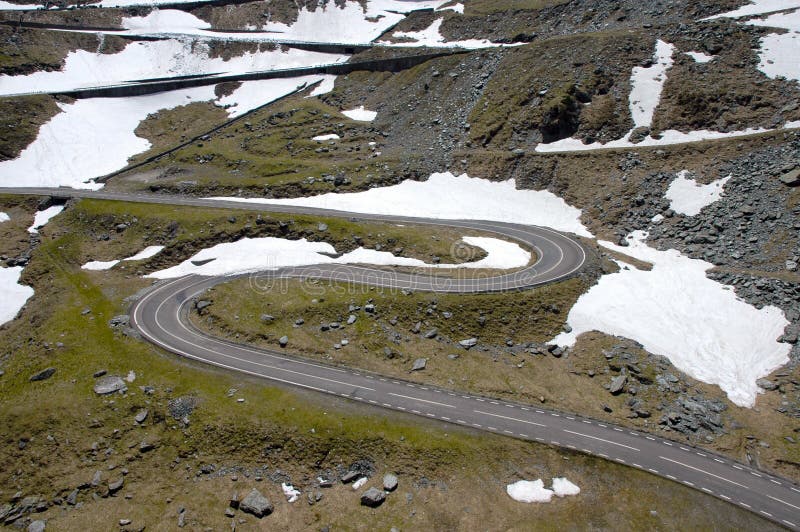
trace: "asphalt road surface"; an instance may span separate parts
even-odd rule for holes
[[[630,466],[683,484],[749,510],[786,528],[800,530],[800,487],[786,480],[712,453],[654,435],[571,414],[415,383],[302,359],[281,350],[258,349],[214,338],[192,327],[187,318],[194,301],[211,287],[232,278],[188,276],[155,284],[131,308],[131,324],[150,342],[179,355],[226,369],[372,405],[481,430],[570,449]],[[478,229],[502,235],[537,250],[537,263],[513,273],[490,278],[452,279],[405,274],[358,266],[329,265],[287,269],[261,274],[267,277],[314,277],[398,288],[468,292],[522,289],[562,279],[578,271],[586,258],[580,245],[569,237],[544,228],[491,222],[434,220],[370,215],[306,208],[222,202],[183,197],[51,189],[0,189],[0,193],[50,195],[198,206],[206,206],[388,221],[396,223],[419,223]]]

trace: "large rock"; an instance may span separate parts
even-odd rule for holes
[[[380,506],[384,501],[386,497],[384,492],[376,488],[372,487],[362,494],[361,499],[361,504],[369,507],[374,508]]]
[[[259,518],[269,515],[273,510],[273,506],[267,498],[256,489],[252,489],[248,495],[239,503],[239,509],[244,512],[249,513]]]
[[[46,522],[42,520],[35,520],[30,523],[27,528],[27,532],[44,532],[46,528]]]
[[[782,174],[779,178],[781,182],[788,186],[800,186],[800,166],[791,171],[786,173]]]
[[[477,338],[468,338],[470,339],[466,339],[459,341],[459,345],[465,349],[469,349],[474,346],[477,345]]]
[[[612,379],[609,389],[609,392],[613,394],[617,394],[621,393],[627,381],[627,375],[622,374],[617,376]]]
[[[390,474],[386,474],[383,478],[383,489],[388,492],[394,491],[398,485],[398,479],[396,475]]]
[[[427,361],[427,359],[425,358],[419,358],[415,360],[411,369],[413,371],[419,371],[425,369]]]
[[[95,393],[102,395],[106,395],[118,392],[124,392],[128,390],[125,382],[121,377],[113,375],[106,375],[95,382],[94,389]]]
[[[49,379],[56,372],[56,368],[51,367],[43,370],[31,376],[29,379],[32,382],[41,381]]]

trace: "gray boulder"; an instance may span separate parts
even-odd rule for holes
[[[436,338],[437,335],[438,337],[438,329],[434,328],[425,333],[424,336],[427,339],[432,339]]]
[[[147,409],[142,409],[136,414],[134,419],[137,424],[140,424],[145,421],[148,416],[149,412]]]
[[[289,340],[288,336],[283,335],[279,340],[279,345],[282,347],[286,347],[289,341]]]
[[[35,520],[30,523],[27,528],[27,532],[44,532],[46,528],[46,522],[43,520]]]
[[[398,485],[398,479],[395,475],[391,474],[386,474],[383,478],[383,489],[388,492],[394,491]]]
[[[49,379],[56,372],[56,368],[51,367],[43,370],[31,376],[29,379],[32,382],[41,381]]]
[[[260,321],[264,323],[270,323],[270,322],[274,321],[275,317],[269,314],[262,314],[260,317]]]
[[[361,497],[361,504],[369,507],[374,508],[380,506],[384,501],[386,497],[384,492],[373,487],[363,493]]]
[[[347,324],[350,325],[354,324],[357,320],[357,316],[353,314],[349,315],[349,316],[347,320]]]
[[[477,344],[478,341],[477,338],[468,338],[470,339],[466,339],[459,341],[459,345],[465,349],[469,349]]]
[[[256,489],[252,489],[248,495],[239,503],[239,509],[246,513],[249,513],[259,518],[269,515],[274,509],[269,500]]]
[[[779,178],[782,183],[788,186],[800,186],[800,168],[797,168],[789,172],[782,174]]]
[[[627,381],[627,376],[623,374],[617,376],[612,379],[609,389],[609,392],[615,395],[621,393]]]
[[[414,361],[411,371],[418,371],[422,370],[426,368],[427,359],[425,358],[419,358]]]
[[[763,378],[756,381],[756,385],[768,391],[776,390],[778,388],[778,384],[774,382]]]
[[[113,375],[107,375],[97,380],[94,386],[94,392],[100,395],[106,395],[118,392],[124,392],[128,390],[125,382],[121,377]]]

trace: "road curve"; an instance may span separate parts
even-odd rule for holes
[[[784,527],[800,531],[800,487],[786,480],[712,453],[677,442],[576,415],[396,379],[294,357],[281,350],[259,349],[214,338],[194,328],[187,319],[192,301],[210,288],[231,278],[189,276],[157,283],[131,307],[131,323],[148,341],[178,355],[226,369],[376,406],[530,441],[535,441],[582,452],[633,467],[683,484],[749,510]],[[491,278],[453,279],[416,276],[354,266],[329,265],[286,269],[264,274],[269,277],[286,276],[306,277],[310,276],[400,288],[470,292],[519,289],[538,285],[573,275],[584,262],[583,248],[570,238],[547,229],[491,222],[433,220],[356,214],[318,209],[223,202],[180,197],[57,189],[0,189],[0,193],[48,195],[239,209],[286,213],[352,217],[398,223],[419,223],[478,229],[494,232],[537,249],[537,263],[514,273]]]

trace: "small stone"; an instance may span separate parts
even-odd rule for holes
[[[411,371],[418,371],[423,370],[426,368],[427,360],[426,358],[419,358],[414,361]]]
[[[623,374],[624,375],[619,375],[613,378],[609,388],[609,392],[615,395],[621,393],[627,381],[627,376]]]
[[[261,323],[270,323],[274,321],[275,320],[274,316],[273,316],[269,314],[261,314],[260,319]]]
[[[110,493],[113,494],[117,492],[123,487],[124,483],[124,477],[123,479],[122,477],[117,480],[109,483],[108,488]]]
[[[103,369],[95,372],[93,375],[94,378],[98,378],[103,376],[107,374],[107,370]]]
[[[347,324],[350,325],[354,324],[357,320],[357,316],[353,314],[349,315],[349,316],[347,320]]]
[[[31,376],[29,379],[32,382],[41,381],[49,379],[56,372],[56,368],[51,367],[43,370]]]
[[[137,424],[140,424],[145,421],[148,416],[149,412],[147,409],[142,409],[136,414],[134,419]]]
[[[119,521],[119,525],[122,526],[126,526],[131,524],[131,520],[129,519],[120,519]]]
[[[389,492],[393,491],[397,488],[398,484],[398,479],[396,475],[390,474],[386,474],[383,478],[383,489]]]
[[[248,495],[240,502],[239,507],[243,512],[251,514],[259,518],[261,518],[273,512],[273,506],[269,500],[256,489],[252,489]]]
[[[359,477],[359,473],[355,471],[349,471],[341,477],[341,481],[343,484],[347,484],[354,481],[355,479]]]
[[[424,338],[429,339],[433,339],[437,337],[438,333],[438,329],[434,328],[424,333]]]
[[[124,392],[128,390],[125,382],[121,377],[112,375],[107,375],[100,378],[94,385],[94,391],[99,395],[106,395],[118,392]]]
[[[289,340],[288,336],[285,336],[285,335],[281,337],[278,342],[281,347],[286,347],[289,341]]]
[[[231,518],[235,517],[235,510],[232,508],[229,507],[225,509],[225,516]]]
[[[155,448],[154,444],[150,443],[146,441],[142,441],[139,446],[139,452],[143,453],[148,452],[154,449]]]
[[[470,339],[466,339],[459,341],[459,345],[465,349],[469,349],[477,345],[477,338],[468,338]]]
[[[384,501],[386,497],[384,492],[373,487],[363,493],[361,497],[361,504],[369,507],[374,508],[380,506]]]

